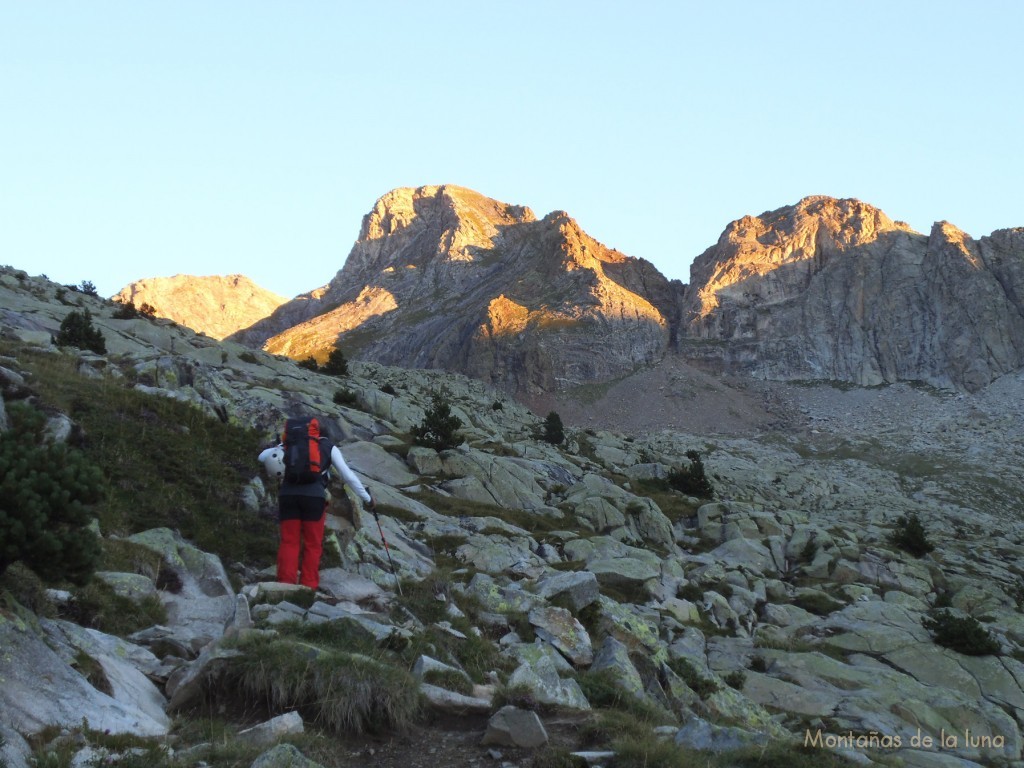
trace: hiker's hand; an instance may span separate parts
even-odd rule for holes
[[[368,509],[374,512],[376,511],[376,504],[374,498],[371,496],[370,500],[367,505]]]

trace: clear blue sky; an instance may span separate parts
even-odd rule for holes
[[[137,278],[160,275],[245,273],[266,288],[290,296],[325,284],[341,266],[375,200],[394,187],[452,183],[544,213],[565,209],[595,238],[630,255],[647,258],[670,277],[688,281],[690,263],[736,218],[788,205],[811,193],[860,198],[922,232],[944,218],[976,237],[1024,224],[1024,70],[1019,53],[1024,4],[1013,0],[819,2],[557,2],[343,2],[181,1],[176,2],[0,0],[0,261],[69,284],[91,279],[105,296]]]

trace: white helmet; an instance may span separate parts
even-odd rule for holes
[[[278,446],[265,456],[263,463],[264,470],[269,478],[282,479],[285,471],[284,456],[284,449]]]

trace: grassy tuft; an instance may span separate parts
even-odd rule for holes
[[[236,703],[261,703],[272,714],[296,709],[309,721],[328,730],[345,734],[372,733],[407,730],[421,711],[417,683],[407,671],[366,655],[316,647],[286,639],[250,636],[237,643],[244,655],[229,661],[219,681],[212,681],[208,691],[213,698],[238,696]]]
[[[719,685],[711,678],[703,677],[692,663],[682,658],[673,658],[668,663],[669,668],[678,675],[690,689],[694,691],[701,699],[706,699],[720,690]]]
[[[97,578],[93,578],[86,586],[76,591],[72,600],[67,604],[58,607],[58,612],[61,618],[110,634],[125,637],[143,629],[167,622],[166,610],[157,595],[149,595],[136,600],[117,594],[111,586]]]

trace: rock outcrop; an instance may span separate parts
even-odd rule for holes
[[[338,343],[349,356],[411,368],[438,368],[463,372],[511,391],[545,391],[611,378],[660,359],[668,346],[681,286],[672,284],[648,262],[626,256],[591,239],[565,212],[553,212],[539,221],[528,208],[504,204],[457,186],[397,189],[381,198],[363,221],[360,234],[341,271],[327,286],[281,306],[270,318],[235,336],[239,340],[299,359],[312,355],[321,359]]]
[[[132,282],[112,298],[119,303],[133,303],[138,309],[147,304],[152,307],[156,315],[167,318],[213,338],[222,339],[263,319],[284,303],[286,299],[259,286],[243,275],[213,276],[179,275],[171,277],[155,277]]]
[[[695,260],[683,310],[682,353],[687,357],[711,361],[767,379],[838,380],[865,386],[917,380],[939,387],[976,391],[1024,363],[1024,229],[1001,230],[977,241],[947,222],[936,223],[929,236],[921,235],[864,202],[808,196],[798,204],[732,222],[715,245]]]

